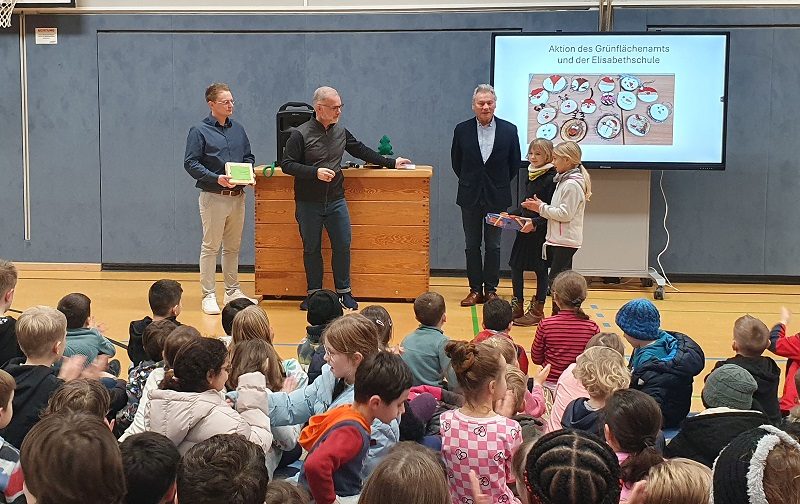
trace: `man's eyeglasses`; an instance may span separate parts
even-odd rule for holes
[[[215,101],[215,103],[222,105],[231,105],[231,106],[235,105],[235,100],[226,100],[222,101]]]
[[[324,104],[320,104],[320,105],[333,110],[336,111],[342,111],[344,107],[344,104],[341,104],[337,106],[333,106]]]

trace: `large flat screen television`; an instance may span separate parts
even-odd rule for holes
[[[516,124],[523,149],[535,138],[546,138],[556,143],[569,140],[576,141],[581,147],[587,168],[724,170],[725,166],[725,148],[729,33],[722,32],[576,33],[494,33],[492,40],[492,81],[498,97],[496,115]]]

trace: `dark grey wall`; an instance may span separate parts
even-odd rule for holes
[[[581,10],[525,13],[461,13],[316,15],[138,15],[27,16],[31,149],[32,241],[23,241],[22,174],[19,97],[18,36],[14,30],[0,32],[0,89],[8,90],[0,104],[4,124],[0,131],[0,214],[5,225],[0,256],[22,261],[196,264],[200,238],[197,192],[181,166],[186,132],[208,112],[201,93],[209,81],[224,80],[232,86],[237,103],[236,117],[247,127],[258,163],[275,159],[275,111],[285,101],[308,101],[315,87],[327,83],[339,89],[346,104],[344,122],[358,138],[373,146],[383,133],[391,136],[395,152],[436,168],[432,183],[431,266],[437,269],[463,268],[463,238],[455,196],[456,184],[448,160],[453,125],[471,116],[469,101],[475,84],[489,80],[492,31],[592,31],[597,25],[596,13]],[[732,30],[728,171],[667,173],[663,181],[670,201],[671,246],[663,261],[668,272],[746,275],[796,275],[800,239],[785,231],[800,215],[792,205],[798,186],[792,146],[798,137],[800,104],[793,95],[799,72],[792,60],[800,39],[799,21],[800,9],[617,9],[615,20],[618,31],[679,27],[717,27]],[[655,175],[652,196],[651,250],[653,258],[663,244],[663,207]],[[36,27],[59,27],[58,46],[34,46],[32,33]],[[252,215],[249,211],[241,263],[253,263]]]

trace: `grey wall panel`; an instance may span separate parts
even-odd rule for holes
[[[695,9],[665,8],[658,8],[654,9],[642,9],[647,15],[647,26],[711,27],[715,26],[760,25],[769,25],[780,21],[775,19],[776,13],[774,9],[766,8],[699,8]]]
[[[774,44],[772,54],[772,78],[769,93],[772,97],[771,117],[769,122],[760,125],[764,130],[763,142],[756,152],[764,162],[760,168],[766,179],[767,187],[765,230],[765,274],[800,275],[800,240],[794,230],[800,220],[800,207],[798,203],[800,192],[799,162],[795,146],[800,138],[800,125],[798,121],[800,110],[793,83],[800,81],[800,69],[797,64],[797,52],[800,47],[800,28],[774,30]]]
[[[0,89],[4,89],[3,98],[0,102],[0,115],[3,119],[3,124],[0,128],[0,173],[4,179],[0,187],[0,213],[3,223],[3,238],[0,242],[0,257],[15,260],[24,260],[23,168],[22,155],[21,110],[20,105],[21,99],[19,53],[19,27],[16,16],[12,28],[0,31]]]
[[[773,69],[773,29],[734,29],[731,36],[730,76],[727,145],[727,169],[723,172],[668,172],[663,179],[669,205],[670,248],[661,260],[668,272],[703,274],[727,274],[764,275],[764,225],[772,217],[766,213],[766,171],[771,154],[767,148],[767,134],[762,132],[770,129],[770,108],[774,100],[769,92]],[[663,199],[658,188],[658,177],[654,175],[651,196],[651,265],[655,265],[655,257],[665,242],[662,221],[664,212]]]
[[[100,157],[102,168],[102,260],[107,263],[140,263],[171,264],[176,262],[174,203],[175,185],[171,132],[173,128],[173,99],[172,36],[168,34],[114,33],[98,33],[100,136]]]
[[[100,262],[101,218],[100,203],[99,128],[97,85],[96,38],[91,16],[36,16],[29,19],[26,36],[28,45],[28,77],[32,227],[32,237],[22,260],[37,261]],[[57,26],[59,30],[59,45],[34,45],[34,29],[38,26]]]
[[[234,118],[242,123],[246,129],[257,164],[268,164],[275,160],[275,115],[280,105],[288,101],[310,101],[310,94],[306,92],[306,65],[304,59],[304,34],[174,34],[174,130],[170,135],[174,151],[172,168],[175,178],[175,240],[179,245],[177,251],[177,262],[181,264],[197,264],[202,234],[197,199],[199,192],[194,186],[194,181],[183,168],[183,159],[186,136],[190,126],[199,122],[209,113],[204,97],[205,88],[212,82],[221,81],[229,84],[236,102]],[[253,200],[252,189],[247,189],[247,210],[240,259],[242,264],[254,264],[254,247]]]

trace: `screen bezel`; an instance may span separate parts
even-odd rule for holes
[[[703,31],[670,30],[666,31],[618,32],[521,32],[514,33],[504,32],[492,32],[490,75],[490,82],[494,87],[495,77],[496,38],[501,37],[534,37],[543,36],[556,37],[589,36],[595,37],[612,36],[710,36],[723,36],[725,40],[724,84],[721,156],[721,162],[717,163],[697,162],[663,162],[655,161],[651,162],[611,161],[586,161],[582,164],[587,168],[598,169],[671,170],[710,170],[721,171],[726,169],[727,149],[727,123],[729,92],[730,38],[730,31],[725,31],[701,30]]]

